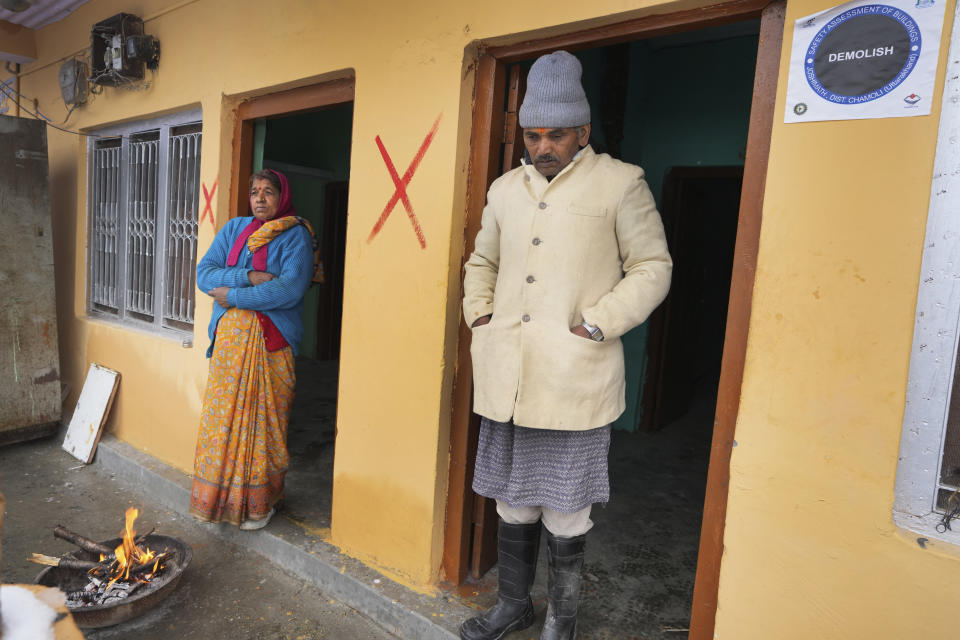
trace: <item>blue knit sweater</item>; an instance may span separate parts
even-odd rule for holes
[[[252,216],[231,219],[217,234],[210,248],[199,262],[197,268],[197,286],[207,294],[214,288],[224,286],[229,288],[227,299],[229,306],[263,312],[270,318],[292,348],[294,355],[298,353],[303,331],[301,316],[304,295],[310,285],[313,272],[313,252],[310,234],[304,226],[297,225],[282,233],[269,243],[266,271],[274,275],[274,279],[254,287],[250,283],[247,275],[252,269],[252,254],[246,247],[241,253],[236,266],[226,266],[228,255],[236,239],[250,222]],[[210,341],[207,357],[212,355],[215,334],[218,322],[227,310],[214,301],[213,311],[208,330]]]

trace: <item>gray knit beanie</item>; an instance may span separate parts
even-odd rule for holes
[[[522,128],[561,128],[574,127],[591,123],[590,107],[581,83],[582,68],[578,58],[563,50],[539,57],[529,71],[525,96],[519,111],[519,123]]]

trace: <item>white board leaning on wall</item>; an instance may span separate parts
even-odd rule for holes
[[[76,407],[71,419],[62,448],[86,464],[91,462],[104,425],[113,402],[120,377],[118,372],[92,362]]]

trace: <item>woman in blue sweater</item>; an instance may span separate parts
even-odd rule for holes
[[[286,176],[268,169],[251,176],[249,199],[253,216],[232,219],[219,231],[197,268],[197,286],[215,299],[209,328],[210,346],[207,352],[210,365],[197,444],[190,511],[196,518],[211,522],[229,521],[243,529],[259,529],[266,525],[283,495],[284,477],[290,460],[286,446],[287,425],[295,386],[294,360],[303,332],[301,317],[303,298],[312,280],[322,281],[313,232],[306,220],[296,216]]]

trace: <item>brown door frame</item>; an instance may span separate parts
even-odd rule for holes
[[[255,119],[306,112],[354,101],[354,77],[349,77],[316,84],[259,95],[242,100],[236,107],[232,151],[229,215],[231,219],[244,214],[248,210],[246,186],[250,178],[253,155]]]
[[[504,128],[504,101],[507,64],[562,48],[573,51],[761,17],[761,25],[729,305],[707,485],[689,637],[694,640],[708,640],[713,637],[730,470],[729,466],[744,369],[764,193],[784,24],[785,0],[734,0],[724,3],[662,15],[649,15],[620,23],[508,45],[481,48],[475,63],[476,70],[464,236],[464,262],[472,251],[488,187],[497,170]],[[472,511],[472,464],[476,448],[475,421],[471,421],[472,371],[469,352],[470,330],[460,318],[457,369],[454,384],[450,448],[450,462],[443,567],[447,581],[462,584],[468,570]]]

